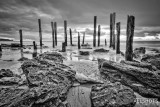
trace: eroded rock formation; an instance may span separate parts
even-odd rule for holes
[[[97,85],[92,87],[91,97],[91,101],[92,101],[94,107],[134,107],[136,103],[135,100],[136,102],[136,96],[134,94],[133,90],[125,86],[120,84],[121,83],[108,83],[110,84]]]
[[[117,81],[121,83],[126,86],[130,87],[131,88],[136,92],[140,94],[141,96],[149,98],[160,98],[160,77],[155,70],[155,68],[149,64],[144,65],[144,63],[134,62],[128,62],[123,61],[120,63],[118,63],[102,59],[99,59],[99,66],[100,72],[106,77],[104,78],[112,82],[117,82]]]
[[[21,67],[26,78],[28,88],[15,87],[5,88],[0,88],[1,93],[0,94],[0,106],[5,107],[54,107],[65,107],[66,105],[67,104],[63,103],[66,99],[66,95],[68,91],[68,90],[72,85],[75,78],[75,71],[71,70],[70,67],[66,66],[67,65],[62,64],[64,58],[61,54],[54,52],[52,53],[46,53],[42,54],[36,58],[31,60],[28,60],[23,63]]]

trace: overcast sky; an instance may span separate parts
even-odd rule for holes
[[[19,40],[19,29],[23,29],[24,40],[38,40],[39,35],[38,32],[38,18],[41,18],[42,24],[43,36],[44,40],[51,40],[51,27],[50,22],[55,20],[58,24],[58,39],[62,39],[64,35],[63,32],[63,21],[67,19],[68,27],[73,29],[73,34],[76,39],[77,35],[77,32],[86,32],[87,39],[91,39],[93,34],[93,17],[96,15],[98,19],[98,24],[100,24],[102,29],[101,31],[102,38],[106,38],[109,39],[109,21],[110,13],[116,12],[116,22],[121,22],[122,27],[121,28],[121,39],[125,41],[126,35],[126,29],[127,15],[134,15],[136,24],[135,29],[135,35],[134,40],[160,40],[160,0],[0,0],[0,38],[10,38],[15,40]]]

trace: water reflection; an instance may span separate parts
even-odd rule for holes
[[[2,52],[0,52],[0,60],[2,57]]]
[[[79,56],[78,58],[79,62],[81,60],[89,60],[89,55],[85,56]]]
[[[24,57],[23,50],[24,49],[20,49],[21,57],[22,59]]]
[[[69,56],[71,61],[72,61],[72,53],[71,51]]]
[[[43,49],[44,48],[40,47],[40,54],[42,54]]]
[[[116,55],[116,62],[120,62],[122,60],[120,54]]]
[[[33,54],[32,52],[32,58],[38,57],[37,56],[37,50],[34,50]]]

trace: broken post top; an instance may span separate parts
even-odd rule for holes
[[[41,19],[38,19],[39,29],[40,32],[41,30]]]

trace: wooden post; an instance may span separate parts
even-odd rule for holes
[[[116,52],[118,54],[120,54],[120,24],[122,23],[118,22],[116,25],[117,35],[117,39]]]
[[[66,42],[63,42],[62,45],[62,52],[66,52]]]
[[[37,46],[34,40],[33,43],[33,49],[36,50],[37,50]]]
[[[100,39],[101,31],[101,27],[102,26],[98,25],[98,48],[100,45]]]
[[[19,30],[20,38],[20,46],[23,47],[23,39],[22,30]]]
[[[55,40],[55,46],[57,46],[57,24],[58,23],[54,22],[54,28]]]
[[[2,52],[2,46],[0,44],[0,52]]]
[[[41,19],[38,19],[39,27],[39,31],[40,43],[40,47],[42,47],[42,34],[41,23]]]
[[[80,43],[80,33],[78,31],[78,49],[80,49],[81,48]]]
[[[116,39],[115,34],[115,25],[116,13],[113,13],[112,18],[112,28],[113,26],[112,31],[112,37],[113,41],[112,42],[113,50],[115,50],[115,44],[116,46],[115,41],[115,37]]]
[[[105,38],[105,46],[107,46],[107,42]]]
[[[125,60],[130,61],[134,60],[133,59],[133,38],[134,34],[135,22],[135,17],[133,16],[128,16],[127,25],[127,29],[126,36],[127,34],[126,45]]]
[[[113,30],[112,25],[112,12],[110,15],[110,46],[109,46],[111,49],[112,45],[112,28]]]
[[[55,32],[53,22],[51,22],[52,34],[52,47],[55,48],[55,38],[54,35],[55,34],[54,30]]]
[[[70,27],[70,44],[72,47],[72,31]]]
[[[67,45],[67,21],[65,19],[64,24],[64,29],[65,41],[66,47]]]
[[[93,47],[96,47],[96,33],[97,21],[97,16],[94,16],[94,27],[93,40]]]
[[[83,39],[82,44],[84,44],[85,38],[85,31],[83,34]]]
[[[33,47],[34,51],[32,55],[33,58],[37,57],[37,46],[34,40],[33,43]]]

